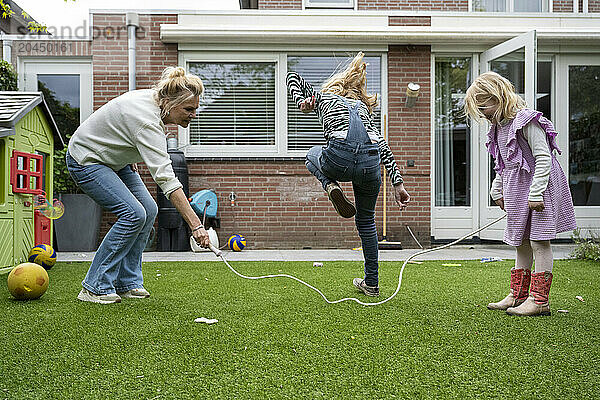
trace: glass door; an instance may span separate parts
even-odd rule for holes
[[[514,84],[517,91],[525,100],[528,106],[535,109],[537,102],[536,96],[537,90],[537,43],[535,31],[530,31],[491,48],[480,55],[480,73],[491,71],[496,72],[508,79]],[[474,174],[478,175],[475,180],[481,189],[479,193],[479,206],[477,211],[479,215],[479,227],[483,226],[505,214],[491,199],[489,195],[489,189],[494,178],[493,161],[487,152],[485,145],[487,138],[486,134],[489,126],[480,125],[478,129],[479,151],[479,168],[474,168]],[[502,240],[507,220],[502,221],[479,233],[481,239]]]
[[[568,178],[577,220],[577,224],[581,231],[582,236],[588,236],[592,233],[598,234],[600,227],[600,96],[600,55],[564,55],[559,57],[557,76],[557,89],[561,95],[557,99],[557,142],[562,151],[559,160]],[[571,233],[565,233],[561,237],[569,238]]]
[[[435,56],[434,94],[433,98],[434,114],[432,123],[434,160],[433,164],[432,207],[432,236],[437,239],[455,239],[474,230],[474,220],[472,202],[473,196],[471,175],[473,162],[472,125],[468,124],[463,112],[462,106],[467,88],[472,80],[474,59],[470,56],[440,55]]]

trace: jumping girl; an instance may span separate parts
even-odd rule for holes
[[[296,73],[290,72],[287,77],[287,85],[292,99],[302,112],[308,113],[314,110],[322,125],[327,146],[313,146],[308,152],[306,158],[306,167],[319,180],[339,215],[345,218],[355,217],[355,222],[361,239],[364,259],[364,278],[355,278],[353,282],[354,286],[368,296],[378,296],[378,240],[374,217],[376,203],[381,184],[380,161],[384,164],[394,187],[395,200],[403,210],[411,198],[403,186],[403,180],[390,148],[375,126],[372,114],[377,105],[377,95],[368,95],[366,89],[366,64],[363,60],[364,55],[361,51],[349,64],[344,71],[334,75],[322,85],[321,92],[314,90],[312,86]],[[347,199],[337,181],[352,182],[356,206]]]

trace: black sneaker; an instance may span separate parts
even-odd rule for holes
[[[336,183],[332,182],[327,185],[326,189],[329,198],[338,214],[344,218],[349,218],[353,217],[356,213],[356,209],[354,205],[350,202],[344,194],[340,186]]]
[[[367,286],[363,279],[361,278],[354,278],[353,280],[353,284],[358,290],[362,291],[365,295],[374,297],[378,297],[379,295],[379,288],[375,286]]]

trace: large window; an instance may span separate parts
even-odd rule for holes
[[[189,72],[200,77],[204,83],[205,91],[196,116],[187,130],[182,130],[182,145],[186,146],[186,155],[190,157],[302,157],[311,146],[324,144],[323,129],[315,114],[302,114],[291,99],[286,84],[287,71],[297,72],[316,90],[320,90],[322,83],[347,65],[354,53],[339,52],[323,54],[264,53],[258,54],[239,54],[234,56],[215,53],[208,55],[198,53],[187,63]],[[367,63],[367,92],[378,94],[380,106],[374,110],[375,124],[380,128],[382,106],[382,55],[370,53],[363,58]]]
[[[300,112],[288,94],[287,99],[288,125],[288,151],[307,150],[311,147],[318,144],[324,144],[323,131],[320,123],[314,113],[306,115]],[[348,59],[348,55],[332,56],[293,56],[289,55],[287,65],[288,71],[294,71],[300,75],[317,90],[320,90],[321,85],[335,72],[344,67]],[[381,93],[381,56],[365,56],[364,61],[368,63],[367,72],[367,93]],[[375,123],[380,129],[381,113],[380,105],[374,112]]]
[[[200,77],[204,83],[205,91],[199,107],[197,117],[193,119],[190,129],[190,145],[209,146],[213,145],[224,146],[253,146],[262,147],[275,145],[275,63],[267,62],[206,63],[194,62],[189,65],[190,72]]]
[[[480,12],[548,12],[548,0],[473,0],[472,5],[473,11]]]
[[[471,181],[470,177],[471,161],[470,149],[471,133],[462,108],[463,100],[470,81],[471,59],[466,57],[437,57],[435,67],[435,206],[469,206],[471,195]]]

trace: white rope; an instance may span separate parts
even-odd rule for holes
[[[401,286],[403,273],[405,267],[410,260],[420,255],[447,248],[456,244],[468,237],[473,236],[483,230],[505,218],[506,214],[482,227],[450,243],[434,248],[422,250],[412,255],[404,261],[400,271],[398,284],[394,293],[384,300],[377,302],[363,302],[358,299],[353,297],[330,301],[320,290],[298,278],[287,274],[277,274],[258,276],[246,276],[236,271],[228,262],[224,257],[221,251],[211,246],[211,250],[226,264],[233,273],[242,278],[253,280],[271,278],[283,277],[292,279],[304,285],[317,292],[328,304],[335,304],[347,301],[354,301],[359,304],[365,306],[375,306],[383,304],[394,298],[399,291]]]

